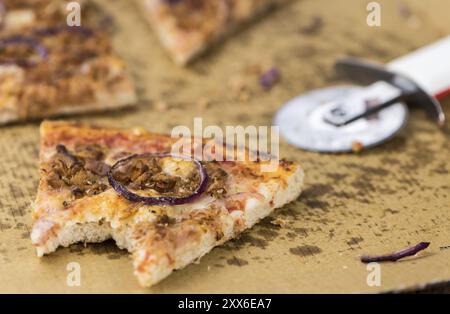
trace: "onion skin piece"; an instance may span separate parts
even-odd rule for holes
[[[3,28],[7,12],[6,13],[6,8],[3,0],[0,0],[0,31]]]
[[[430,242],[420,242],[420,243],[414,246],[406,248],[397,252],[392,253],[390,254],[375,256],[362,256],[361,258],[361,262],[365,263],[380,262],[385,262],[387,261],[394,262],[398,260],[406,257],[415,255],[419,252],[427,248],[430,244]]]
[[[269,90],[280,80],[281,74],[278,68],[274,67],[273,67],[261,75],[259,80],[260,84],[264,90],[268,91]]]
[[[170,154],[159,154],[146,153],[142,154],[136,154],[120,160],[113,165],[108,173],[108,181],[115,191],[129,201],[142,203],[148,205],[179,205],[193,202],[205,192],[208,182],[208,176],[206,170],[200,162],[194,158],[183,156],[178,156]],[[198,187],[194,193],[185,197],[170,197],[166,196],[160,197],[146,197],[138,195],[130,191],[121,183],[114,179],[114,170],[119,166],[133,159],[142,158],[154,158],[152,157],[161,158],[172,157],[191,161],[195,163],[200,173],[200,181]]]

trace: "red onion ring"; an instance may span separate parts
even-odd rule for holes
[[[169,5],[176,5],[184,1],[182,0],[164,0],[163,2]]]
[[[113,165],[108,173],[108,179],[109,183],[117,193],[124,197],[128,200],[134,202],[140,202],[149,205],[179,205],[192,202],[205,192],[208,182],[208,176],[206,170],[200,162],[196,159],[184,156],[178,156],[170,154],[159,154],[145,153],[143,154],[136,154],[120,160]],[[200,181],[198,187],[191,195],[184,197],[146,197],[138,195],[132,192],[114,178],[113,171],[119,166],[133,159],[140,158],[148,158],[150,157],[164,158],[167,157],[177,158],[194,162],[196,165],[200,174]]]
[[[29,37],[21,36],[15,36],[0,40],[0,48],[5,47],[9,45],[15,45],[22,44],[27,45],[35,50],[41,59],[41,61],[47,59],[48,55],[48,51],[45,46],[44,46],[38,41],[33,38]],[[0,59],[0,64],[15,64],[26,67],[29,66],[33,66],[38,63],[29,59],[24,59],[12,58],[10,59]]]
[[[0,0],[0,29],[3,28],[6,16],[6,8],[3,0]]]
[[[58,26],[56,27],[48,27],[39,29],[33,32],[33,35],[39,37],[54,36],[60,34],[58,33],[67,32],[77,33],[82,35],[88,37],[92,36],[94,34],[94,30],[86,27],[78,26]]]

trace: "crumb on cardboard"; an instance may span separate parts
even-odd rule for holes
[[[280,218],[277,218],[273,220],[270,222],[274,225],[276,225],[282,227],[286,226],[288,223],[288,221],[284,219]]]
[[[414,15],[413,12],[410,7],[406,4],[402,2],[398,2],[398,13],[401,17],[407,21],[407,25],[412,29],[416,29],[420,28],[421,24],[422,24],[420,20],[417,15]]]
[[[137,136],[140,136],[146,133],[147,133],[145,129],[146,128],[140,127],[135,127],[132,129],[132,133]]]
[[[230,79],[229,84],[233,98],[239,101],[240,102],[247,102],[250,100],[252,93],[250,86],[248,83],[248,81],[244,75],[240,74],[235,76],[234,76]]]
[[[352,150],[354,153],[358,153],[362,151],[364,149],[364,145],[361,142],[357,141],[353,141],[352,144]]]
[[[247,88],[247,85],[242,75],[236,75],[232,77],[231,76],[229,83],[229,85],[233,93],[233,94],[237,95]]]
[[[156,103],[155,101],[154,107],[156,111],[161,112],[165,112],[167,111],[169,107],[167,103],[163,101],[157,101]]]
[[[204,97],[202,97],[197,101],[196,105],[199,110],[205,110],[210,106],[211,102],[208,98]]]

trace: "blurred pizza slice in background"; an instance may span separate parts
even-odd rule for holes
[[[290,0],[138,0],[144,9],[147,18],[154,28],[175,62],[180,65],[184,65],[203,52],[213,44],[221,40],[226,36],[242,26],[274,8],[287,2]]]

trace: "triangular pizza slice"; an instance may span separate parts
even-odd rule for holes
[[[173,270],[182,268],[198,259],[215,247],[236,236],[270,214],[274,210],[298,198],[303,186],[303,171],[298,164],[282,160],[269,172],[261,170],[262,160],[251,161],[220,161],[212,157],[202,161],[192,156],[172,153],[174,145],[178,140],[166,135],[149,133],[142,129],[117,129],[94,127],[81,124],[64,122],[43,122],[41,126],[40,181],[37,196],[33,206],[33,225],[31,238],[39,256],[54,252],[60,245],[65,247],[77,242],[100,242],[113,238],[120,248],[127,249],[132,255],[135,273],[141,285],[151,286],[169,275]]]
[[[290,0],[137,0],[142,6],[147,19],[156,31],[162,42],[176,63],[180,65],[184,65],[200,54],[212,45],[245,24],[273,8],[289,1]]]

